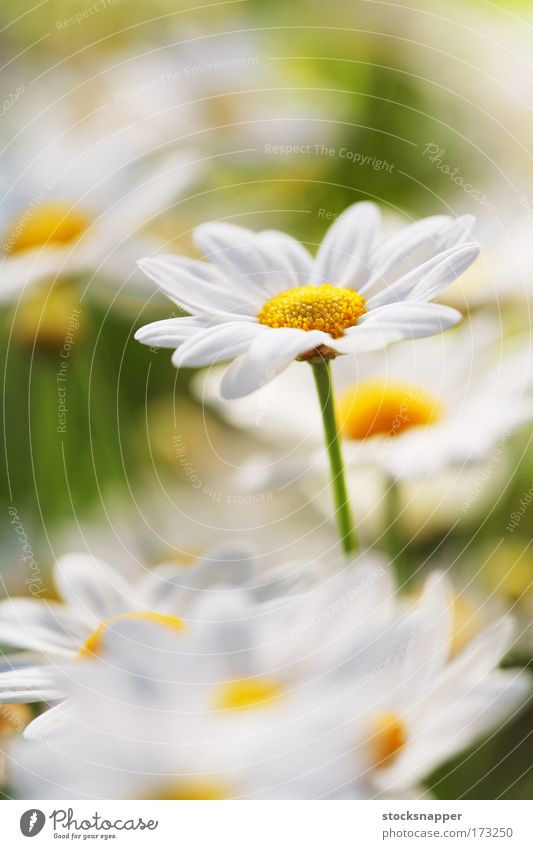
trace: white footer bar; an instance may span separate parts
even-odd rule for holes
[[[432,847],[498,847],[502,849],[531,849],[533,845],[533,803],[514,801],[304,801],[300,802],[266,801],[191,802],[175,801],[6,801],[0,803],[0,821],[1,845],[10,848],[22,846],[46,847],[63,845],[68,841],[81,845],[142,846],[181,846],[187,849],[214,847],[218,849],[289,849],[295,847],[309,849],[373,849],[377,847],[408,847],[412,849]]]

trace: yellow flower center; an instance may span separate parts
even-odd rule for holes
[[[83,645],[80,651],[80,657],[88,657],[100,654],[103,640],[107,627],[112,624],[123,620],[136,619],[153,622],[175,631],[184,632],[185,626],[181,619],[173,616],[151,612],[127,612],[103,621],[88,638]]]
[[[16,222],[6,240],[7,249],[11,253],[16,253],[44,245],[62,245],[72,242],[88,229],[90,221],[86,215],[73,207],[68,202],[50,201],[39,206],[34,209],[29,208]]]
[[[437,422],[441,417],[442,409],[437,400],[429,396],[418,387],[405,384],[390,384],[377,380],[366,380],[340,394],[337,404],[337,410],[340,429],[347,439],[360,440],[379,434],[394,436],[412,427],[428,425]]]
[[[382,711],[375,715],[371,732],[372,761],[376,768],[390,766],[407,743],[407,734],[404,722],[397,713],[390,711]]]
[[[259,707],[271,702],[281,696],[282,690],[277,682],[265,678],[244,678],[224,683],[220,686],[216,700],[216,708],[220,710],[234,710]]]
[[[354,290],[336,287],[330,284],[325,285],[296,287],[277,295],[264,304],[257,317],[262,324],[275,328],[298,328],[306,331],[321,330],[328,333],[334,338],[340,338],[346,329],[355,325],[359,319],[366,311],[364,298]]]
[[[151,789],[148,794],[138,798],[158,800],[182,800],[186,801],[207,800],[223,800],[228,798],[228,791],[223,785],[214,780],[192,778],[183,780],[180,779],[166,783]]]

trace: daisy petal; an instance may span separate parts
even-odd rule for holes
[[[214,364],[237,356],[245,352],[253,341],[262,335],[269,332],[264,325],[240,322],[226,322],[216,326],[198,331],[193,337],[184,342],[174,354],[171,360],[175,366],[199,367]]]
[[[438,304],[428,304],[421,302],[406,302],[395,304],[388,304],[371,311],[363,316],[357,326],[348,329],[343,337],[337,341],[337,348],[341,353],[359,352],[377,350],[397,341],[430,335],[443,331],[459,322],[462,317],[460,313],[452,308]]]
[[[313,262],[312,256],[300,242],[281,231],[267,230],[259,233],[256,245],[259,252],[267,251],[269,255],[274,257],[280,273],[265,280],[265,285],[270,294],[274,295],[289,288],[308,284],[312,274]]]
[[[409,225],[388,239],[377,248],[372,257],[373,273],[361,291],[366,296],[378,293],[414,268],[426,262],[437,254],[463,243],[469,235],[475,221],[474,217],[466,215],[456,219],[446,216],[432,216]]]
[[[427,301],[435,297],[448,285],[467,269],[477,257],[479,253],[479,246],[475,243],[467,243],[440,253],[403,276],[378,294],[368,299],[368,306],[374,308],[388,303],[408,300]]]
[[[223,222],[211,222],[197,228],[194,235],[196,243],[205,256],[239,285],[240,291],[263,301],[268,290],[268,283],[273,276],[283,280],[283,261],[279,258],[277,250],[267,251],[267,240],[262,244],[256,233],[245,228]],[[274,287],[273,294],[281,290]]]
[[[28,598],[13,598],[0,601],[0,643],[17,647],[47,651],[72,650],[85,635],[85,629],[78,617],[61,604],[52,601]]]
[[[206,328],[209,323],[206,319],[186,316],[172,319],[165,319],[153,322],[146,325],[137,330],[134,338],[141,343],[158,347],[176,348],[200,330]]]
[[[51,675],[43,667],[29,667],[22,670],[16,670],[0,674],[0,703],[26,703],[42,701],[50,701],[61,698],[63,694],[54,683]]]
[[[368,202],[361,202],[353,205],[343,212],[329,229],[321,244],[315,259],[312,282],[316,285],[331,283],[341,286],[349,286],[356,289],[360,288],[367,276],[368,266],[368,258],[373,240],[380,224],[380,215],[378,207]]]
[[[172,255],[162,255],[157,257],[140,260],[139,266],[168,296],[172,300],[185,311],[213,318],[231,320],[237,317],[241,320],[246,320],[255,314],[262,301],[258,301],[255,305],[233,291],[227,281],[207,280],[204,274],[200,275],[194,263]]]
[[[96,557],[85,554],[69,554],[62,557],[57,561],[54,572],[54,581],[62,597],[73,608],[92,626],[115,615],[134,609],[136,605],[136,598],[132,596],[131,588],[116,570]]]
[[[253,342],[247,353],[235,360],[227,369],[221,383],[221,395],[227,399],[240,398],[264,386],[301,354],[323,344],[330,345],[333,341],[330,336],[322,331],[306,331],[289,328],[276,328],[262,335]]]

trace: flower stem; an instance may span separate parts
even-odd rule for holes
[[[386,482],[385,505],[385,547],[388,552],[391,563],[396,572],[400,592],[405,592],[413,576],[413,571],[408,548],[408,541],[405,536],[403,528],[403,521],[401,513],[401,499],[398,481],[390,477]]]
[[[337,524],[342,548],[347,555],[357,551],[358,545],[349,503],[343,462],[334,406],[333,388],[329,361],[324,359],[310,360],[313,371],[322,413],[326,443],[329,457]]]

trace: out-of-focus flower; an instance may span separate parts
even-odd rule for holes
[[[333,364],[334,381],[338,391],[338,422],[344,441],[344,455],[348,466],[368,465],[380,469],[393,479],[420,481],[443,469],[481,463],[516,428],[533,416],[533,370],[528,339],[510,340],[501,350],[498,327],[481,316],[453,332],[437,337],[397,346],[392,354],[381,352],[359,358],[343,357]],[[264,439],[284,446],[283,457],[272,456],[269,470],[267,456],[260,458],[264,474],[279,477],[283,466],[289,467],[293,475],[307,467],[315,471],[323,462],[320,411],[313,396],[312,377],[292,365],[272,386],[268,386],[248,398],[227,402],[220,398],[221,369],[214,369],[196,379],[196,396],[212,405],[235,425],[252,429]]]
[[[257,610],[245,592],[206,597],[201,617],[184,637],[147,621],[122,620],[104,634],[108,663],[73,664],[63,671],[68,702],[32,723],[30,738],[15,748],[16,778],[25,798],[77,797],[194,799],[201,798],[362,798],[412,795],[420,781],[434,768],[520,709],[531,688],[527,674],[495,669],[510,643],[510,624],[502,619],[450,661],[449,585],[441,575],[430,577],[421,601],[413,607],[394,601],[385,569],[361,562],[289,603],[277,602]]]
[[[314,260],[303,245],[281,232],[265,231],[257,233],[226,223],[209,223],[195,230],[196,243],[212,264],[171,256],[142,260],[139,265],[174,302],[193,316],[155,322],[138,330],[135,338],[146,344],[176,348],[172,361],[177,367],[210,365],[233,359],[221,383],[221,392],[225,398],[239,398],[258,390],[296,359],[332,358],[340,354],[377,350],[400,340],[435,334],[455,324],[461,318],[457,310],[430,302],[473,262],[479,250],[476,244],[466,241],[473,220],[469,216],[456,220],[440,215],[414,223],[376,248],[374,242],[381,221],[376,205],[364,202],[349,207],[328,230]]]
[[[327,93],[321,97],[317,90],[303,85],[299,76],[292,79],[290,73],[269,55],[271,48],[246,20],[235,20],[230,31],[210,31],[180,27],[179,31],[171,32],[166,43],[145,43],[132,50],[114,55],[100,75],[96,89],[98,100],[106,105],[110,121],[145,132],[149,129],[162,141],[206,144],[216,155],[226,146],[229,154],[256,158],[265,154],[265,144],[286,151],[293,146],[317,144],[330,140],[338,125],[333,121],[325,120],[324,111]],[[341,117],[329,98],[329,115]]]
[[[129,580],[115,568],[94,557],[80,554],[67,555],[59,559],[54,569],[54,580],[61,602],[21,597],[0,601],[0,643],[23,651],[14,657],[14,669],[0,673],[0,702],[27,702],[56,699],[61,695],[51,685],[48,673],[53,665],[81,657],[100,654],[104,630],[124,618],[151,618],[179,629],[185,626],[187,605],[196,594],[200,597],[211,584],[215,588],[221,584],[247,584],[258,577],[251,564],[249,551],[241,547],[225,545],[212,549],[201,559],[188,568],[169,562]],[[285,588],[301,579],[301,568],[287,566],[284,576]],[[268,583],[268,576],[263,576],[263,582]]]
[[[120,132],[100,132],[90,119],[77,123],[65,121],[40,121],[32,132],[31,123],[14,135],[2,154],[2,199],[0,225],[2,240],[0,302],[16,300],[26,288],[40,282],[86,273],[96,273],[122,287],[135,268],[135,260],[148,248],[151,252],[158,242],[142,234],[142,229],[180,195],[199,171],[191,153],[173,153],[159,159],[146,155],[150,148],[129,145],[129,136]]]

